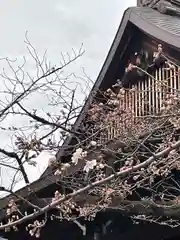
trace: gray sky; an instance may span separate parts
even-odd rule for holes
[[[121,1],[117,0],[109,1],[111,0],[90,0],[92,1],[84,0],[53,0],[49,1],[45,0],[19,0],[15,1],[11,0],[2,0],[0,6],[0,21],[1,35],[0,56],[18,56],[26,54],[24,42],[23,44],[25,31],[29,32],[29,38],[38,51],[41,52],[48,48],[48,55],[52,62],[58,63],[60,57],[57,52],[65,51],[70,51],[72,47],[77,48],[83,43],[86,51],[81,63],[92,78],[96,77],[112,42],[124,11],[128,7],[136,4],[136,0]]]
[[[81,59],[77,62],[73,70],[78,70],[83,66],[87,74],[94,80],[95,80],[100,70],[114,37],[121,20],[123,12],[127,8],[136,4],[136,0],[90,0],[58,0],[53,0],[49,1],[45,0],[1,0],[0,7],[0,26],[1,32],[0,57],[8,57],[13,58],[20,57],[27,54],[26,48],[24,41],[25,32],[28,31],[28,38],[39,53],[40,55],[43,54],[45,49],[48,49],[48,60],[57,66],[61,59],[60,52],[64,52],[71,51],[71,48],[78,49],[83,42],[85,53]],[[42,157],[38,168],[28,167],[28,171],[31,177],[31,181],[37,179],[42,171],[46,168],[47,163]],[[7,177],[1,181],[1,185],[7,183]],[[8,141],[8,136],[5,136],[6,141]],[[30,64],[28,68],[32,68]],[[18,187],[22,186],[22,182]],[[2,66],[0,62],[0,69]]]

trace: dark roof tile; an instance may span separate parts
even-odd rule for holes
[[[162,14],[157,11],[147,7],[133,7],[130,9],[142,19],[144,19],[144,21],[148,22],[154,25],[162,30],[164,30],[170,33],[170,34],[174,34],[180,36],[180,17],[172,16],[164,14]]]

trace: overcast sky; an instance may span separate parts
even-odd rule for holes
[[[44,50],[48,48],[48,58],[52,64],[56,64],[57,66],[61,58],[59,53],[70,51],[72,47],[78,49],[83,42],[85,52],[84,56],[76,63],[76,68],[84,67],[87,74],[94,80],[95,80],[100,70],[114,37],[121,20],[124,10],[129,7],[136,5],[136,0],[79,0],[22,0],[0,0],[0,27],[1,31],[0,42],[0,57],[9,57],[13,58],[20,57],[27,54],[24,40],[25,32],[28,31],[28,38],[39,53],[43,54]],[[28,170],[31,181],[36,180],[47,165],[47,161],[42,157],[38,168],[29,167]],[[4,179],[0,184],[5,184],[8,179]]]

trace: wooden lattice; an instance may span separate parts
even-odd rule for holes
[[[179,71],[176,67],[175,69],[168,70],[164,69],[160,69],[156,71],[153,77],[147,76],[143,81],[139,82],[131,89],[120,90],[119,95],[119,109],[125,110],[126,114],[119,115],[119,117],[111,120],[107,120],[106,126],[103,125],[102,128],[105,129],[101,132],[99,142],[103,143],[115,138],[123,137],[122,135],[126,133],[131,127],[131,125],[138,121],[138,118],[143,116],[150,115],[156,115],[160,114],[163,103],[165,101],[168,94],[174,94],[180,90],[180,80]]]
[[[153,77],[148,77],[144,79],[144,81],[139,82],[131,89],[126,89],[124,93],[124,97],[121,98],[120,103],[120,107],[124,108],[125,110],[130,109],[135,115],[135,117],[148,115],[152,114],[156,115],[160,113],[163,102],[166,98],[168,94],[174,94],[179,92],[180,90],[180,77],[178,73],[178,69],[164,70],[166,69],[158,69],[160,70],[156,71]]]

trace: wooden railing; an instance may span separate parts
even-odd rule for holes
[[[119,93],[119,109],[124,110],[129,113],[120,115],[114,119],[107,119],[107,126],[101,126],[106,128],[101,132],[99,141],[102,143],[121,136],[128,134],[128,129],[132,129],[132,125],[136,123],[141,116],[152,115],[156,115],[160,113],[163,102],[166,98],[168,94],[176,93],[176,92],[180,91],[180,77],[178,73],[178,69],[177,68],[173,70],[158,69],[152,77],[148,76],[142,81],[137,83],[132,89],[127,89],[123,90],[121,89]]]
[[[133,112],[136,117],[141,116],[150,115],[148,114],[153,114],[155,115],[160,113],[163,102],[166,98],[168,94],[174,94],[179,91],[180,91],[180,77],[178,73],[178,69],[170,70],[158,69],[160,70],[156,71],[153,77],[147,76],[143,81],[139,82],[131,89],[126,89],[124,92],[124,98],[123,95],[120,101],[120,108],[123,108],[127,110],[128,108]]]

